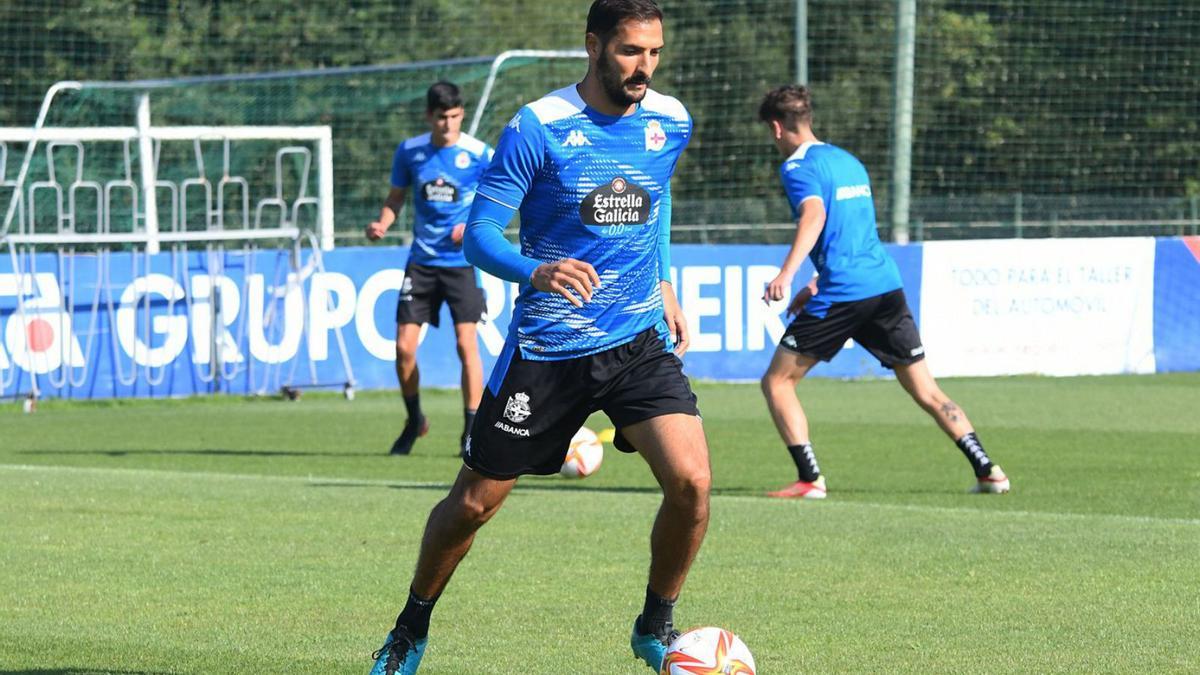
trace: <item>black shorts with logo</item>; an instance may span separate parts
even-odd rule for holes
[[[441,306],[444,302],[449,305],[451,315],[454,323],[475,323],[482,319],[485,306],[483,292],[477,281],[475,267],[448,267],[428,266],[410,263],[405,270],[405,278],[396,309],[396,320],[398,324],[418,324],[429,323],[435,327],[439,326]]]
[[[780,342],[780,348],[824,361],[830,361],[841,349],[848,339],[853,339],[864,347],[886,367],[916,363],[924,358],[924,348],[902,288],[861,300],[832,303],[824,317],[820,318],[802,311],[787,328]]]
[[[594,411],[603,410],[617,429],[614,445],[623,452],[635,451],[620,431],[625,427],[661,415],[680,413],[699,416],[696,400],[679,359],[653,328],[638,334],[632,341],[589,356],[553,361],[526,360],[511,343],[507,345],[483,394],[466,447],[464,463],[473,470],[492,478],[507,479],[526,474],[557,474],[565,458],[571,438]]]

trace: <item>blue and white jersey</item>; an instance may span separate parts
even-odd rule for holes
[[[860,161],[850,153],[836,146],[818,142],[808,142],[797,149],[784,163],[781,169],[782,181],[795,217],[799,218],[802,202],[811,199],[821,199],[827,215],[824,229],[809,255],[819,274],[818,293],[805,307],[805,312],[822,318],[831,303],[859,300],[879,295],[903,287],[898,267],[883,247],[877,232],[875,208],[868,173]]]
[[[431,143],[431,133],[426,133],[403,141],[395,151],[391,176],[391,186],[398,188],[412,188],[414,209],[414,237],[409,260],[422,265],[448,267],[464,267],[469,265],[462,253],[461,245],[451,240],[453,226],[466,222],[480,178],[495,153],[487,144],[463,132],[453,146],[437,147]]]
[[[571,257],[593,265],[602,283],[588,302],[578,309],[558,294],[542,292],[525,283],[515,304],[510,336],[526,359],[557,360],[589,355],[630,341],[639,333],[655,326],[666,337],[660,282],[659,245],[668,245],[670,200],[669,182],[692,133],[692,117],[677,99],[649,90],[635,112],[618,118],[588,108],[572,84],[520,109],[502,133],[495,158],[478,188],[479,196],[520,211],[520,245],[522,255],[545,263]]]

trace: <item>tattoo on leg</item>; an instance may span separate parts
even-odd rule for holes
[[[960,409],[951,401],[947,401],[940,406],[940,412],[952,422],[957,422],[959,419],[959,415]]]

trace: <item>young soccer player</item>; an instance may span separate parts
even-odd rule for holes
[[[408,415],[403,430],[390,449],[391,454],[409,455],[417,438],[426,434],[430,426],[420,407],[417,350],[422,323],[438,326],[442,303],[448,304],[455,328],[458,355],[462,363],[461,385],[464,408],[464,428],[459,444],[464,445],[482,393],[482,368],[476,337],[476,324],[483,316],[484,300],[475,269],[466,261],[461,247],[467,217],[475,197],[477,185],[494,152],[487,144],[461,131],[465,110],[459,88],[450,82],[439,82],[428,88],[426,114],[430,132],[404,140],[395,150],[391,178],[391,189],[378,219],[367,226],[366,235],[371,241],[382,238],[402,210],[409,189],[413,187],[414,234],[397,309],[396,369]]]
[[[522,284],[508,339],[483,396],[456,484],[429,517],[407,603],[377,656],[374,675],[414,674],[426,647],[431,611],[479,529],[496,513],[521,475],[557,473],[571,438],[592,412],[603,409],[617,427],[616,448],[641,454],[662,487],[663,499],[652,533],[649,578],[642,612],[633,623],[631,648],[656,673],[674,633],[672,610],[707,527],[710,474],[707,446],[695,399],[678,357],[687,347],[687,329],[669,280],[670,178],[691,134],[692,121],[682,103],[648,88],[663,48],[662,12],[653,0],[595,0],[588,14],[586,39],[590,67],[582,82],[559,90],[521,109],[503,132],[494,162],[480,184],[464,244],[468,259],[490,274]],[[516,210],[521,213],[520,251],[513,250],[501,233]]]
[[[959,447],[971,465],[977,480],[971,490],[984,493],[1005,493],[1011,485],[1001,468],[991,461],[965,413],[943,393],[928,370],[920,337],[903,293],[899,270],[878,239],[870,182],[865,167],[848,151],[819,141],[812,131],[811,92],[804,86],[782,86],[765,94],[758,116],[765,123],[777,148],[786,158],[781,170],[782,180],[797,223],[795,238],[779,274],[765,289],[764,300],[783,300],[790,291],[792,280],[806,256],[812,259],[819,276],[793,299],[788,312],[796,316],[786,330],[761,383],[774,423],[798,470],[798,481],[769,495],[784,498],[825,498],[826,484],[813,452],[807,419],[796,394],[796,385],[818,362],[833,359],[848,339],[854,339],[895,373],[901,385]]]

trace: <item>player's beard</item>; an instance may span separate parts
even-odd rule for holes
[[[600,82],[605,92],[612,102],[618,105],[630,106],[640,102],[645,97],[645,90],[639,93],[631,93],[624,87],[633,84],[643,84],[648,88],[652,78],[641,71],[636,71],[631,77],[623,79],[616,64],[611,61],[607,53],[602,51],[597,63],[597,68]]]

